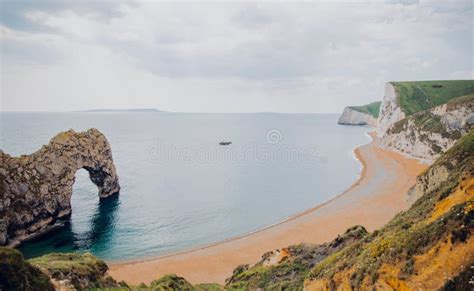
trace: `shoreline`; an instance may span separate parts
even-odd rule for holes
[[[277,223],[244,234],[197,247],[158,256],[148,258],[119,261],[107,261],[110,267],[109,272],[115,279],[125,281],[130,284],[148,283],[168,273],[174,273],[187,279],[194,284],[214,282],[223,284],[225,279],[231,275],[234,268],[241,264],[252,264],[257,263],[263,253],[294,244],[303,243],[322,243],[330,240],[350,227],[357,224],[362,224],[370,231],[381,226],[400,211],[408,207],[406,192],[414,183],[417,175],[423,171],[427,166],[417,160],[408,158],[396,152],[382,148],[379,144],[374,131],[367,134],[373,139],[367,144],[358,146],[353,151],[356,159],[361,163],[362,167],[359,177],[349,188],[329,200],[303,211],[297,213]],[[365,206],[375,204],[389,205],[388,209],[380,214],[380,207],[374,207],[372,211],[363,211],[354,205]],[[397,184],[398,187],[386,187],[386,183],[380,183],[380,179]],[[377,169],[377,162],[385,165],[385,169]],[[378,187],[374,187],[372,181],[379,179]],[[383,195],[378,192],[389,192],[397,195]],[[317,230],[317,234],[308,233],[308,229]],[[404,168],[411,168],[411,171],[399,171]],[[395,179],[391,179],[393,174],[399,174]],[[318,225],[322,228],[315,229]],[[351,219],[347,219],[348,213]]]
[[[359,184],[360,181],[365,178],[366,172],[366,164],[358,148],[365,145],[360,145],[353,150],[354,156],[362,165],[362,169],[357,179],[347,189],[333,197],[317,205],[289,216],[282,220],[264,227],[248,232],[217,241],[194,247],[192,247],[182,250],[149,257],[119,260],[109,260],[105,262],[110,266],[115,265],[131,264],[162,259],[169,257],[190,253],[219,245],[250,236],[269,229],[273,228],[304,215],[310,212],[315,211],[319,208],[322,207],[343,195]]]

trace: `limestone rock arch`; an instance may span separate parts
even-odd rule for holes
[[[71,130],[57,134],[49,143],[31,155],[23,155],[19,157],[12,157],[0,150],[0,245],[7,245],[14,246],[24,241],[46,232],[56,227],[60,227],[63,221],[71,215],[71,197],[76,171],[82,168],[86,169],[92,182],[97,186],[100,200],[119,193],[120,187],[113,160],[110,146],[104,135],[95,128],[82,132]]]

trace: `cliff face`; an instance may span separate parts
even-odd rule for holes
[[[377,125],[377,119],[372,116],[372,115],[365,113],[360,112],[355,110],[350,107],[346,107],[343,112],[338,121],[338,124],[347,125],[368,125],[372,127],[376,127]]]
[[[385,92],[380,111],[380,115],[379,115],[377,132],[379,137],[383,137],[388,129],[396,122],[404,118],[405,118],[405,114],[397,104],[397,95],[394,86],[390,83],[385,84]]]
[[[391,83],[386,83],[385,93],[378,122],[379,124],[377,131],[383,146],[402,153],[428,162],[432,162],[448,149],[460,138],[470,131],[474,124],[474,93],[458,97],[454,97],[443,104],[426,109],[416,111],[417,108],[429,107],[426,100],[436,99],[429,96],[417,85],[412,86],[416,91],[409,94],[398,89]],[[443,81],[444,86],[434,84],[430,86],[433,91],[440,86],[444,88],[450,85],[449,81]],[[460,92],[470,92],[470,86]],[[401,107],[402,100],[405,104]]]
[[[72,130],[60,133],[51,139],[49,143],[33,154],[14,157],[0,151],[0,245],[15,245],[23,241],[34,237],[55,227],[61,226],[61,222],[71,214],[71,202],[72,188],[77,170],[83,168],[88,171],[92,182],[98,187],[100,198],[105,198],[119,192],[120,188],[113,160],[110,146],[104,135],[95,129],[90,129],[84,132],[77,133]]]
[[[474,122],[474,95],[464,96],[451,101],[446,104],[431,109],[416,113],[393,124],[389,127],[384,136],[381,140],[383,145],[413,157],[432,162],[439,157],[442,152],[444,152],[454,145],[456,141],[467,133],[473,128]]]

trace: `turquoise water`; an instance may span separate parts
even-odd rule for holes
[[[142,113],[0,113],[1,129],[0,148],[9,154],[16,155],[32,153],[57,133],[72,128],[78,131],[94,127],[103,132],[110,142],[122,189],[119,197],[99,202],[97,191],[84,170],[77,171],[72,198],[72,215],[69,225],[37,241],[26,243],[20,249],[27,258],[51,252],[89,251],[105,260],[121,260],[160,255],[202,245],[247,233],[272,224],[327,200],[342,192],[357,179],[362,167],[353,156],[353,148],[369,141],[366,127],[350,127],[337,125],[337,115],[299,114],[204,114],[147,112]],[[233,141],[227,146],[218,145],[222,141]]]

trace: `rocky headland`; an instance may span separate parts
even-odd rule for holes
[[[345,108],[338,121],[338,124],[345,125],[367,125],[371,127],[378,127],[378,121],[379,111],[381,103],[379,100],[378,102],[374,102],[363,106],[349,106]]]
[[[62,226],[64,221],[71,215],[71,197],[76,171],[82,168],[88,170],[91,181],[97,186],[100,199],[106,198],[119,192],[120,186],[113,161],[111,148],[105,136],[96,129],[90,129],[84,132],[76,132],[72,130],[60,133],[51,139],[49,143],[31,155],[24,155],[17,157],[13,157],[0,150],[0,245],[16,246],[23,241],[36,237],[52,229]]]

